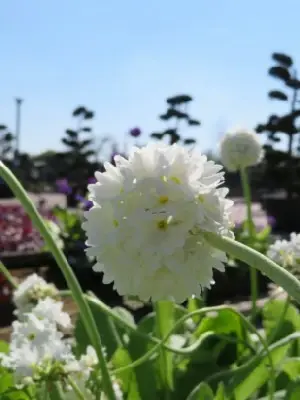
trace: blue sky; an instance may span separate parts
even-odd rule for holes
[[[191,114],[202,121],[202,126],[182,133],[196,137],[201,148],[214,148],[222,130],[237,124],[253,127],[272,111],[285,111],[285,105],[273,103],[266,98],[267,90],[281,85],[267,76],[271,51],[289,52],[299,66],[299,26],[300,2],[288,0],[283,4],[280,0],[251,1],[225,0],[152,0],[147,2],[135,0],[62,0],[43,1],[37,0],[9,0],[1,4],[0,44],[2,53],[0,102],[1,122],[7,124],[13,131],[15,126],[15,109],[14,98],[18,96],[25,99],[22,112],[21,150],[33,153],[52,148],[61,148],[60,139],[65,128],[72,127],[71,111],[80,103],[97,112],[93,127],[98,136],[112,134],[116,139],[123,140],[124,135],[130,127],[138,125],[143,129],[146,141],[149,132],[166,126],[156,118],[165,108],[165,98],[176,93],[189,93],[195,98],[190,110]]]

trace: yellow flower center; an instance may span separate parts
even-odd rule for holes
[[[159,197],[159,203],[161,204],[165,204],[169,201],[169,197],[165,195],[165,196],[163,195]]]
[[[159,230],[166,231],[168,226],[168,224],[167,220],[161,220],[157,222],[157,227]]]
[[[174,183],[178,184],[181,184],[181,180],[177,177],[176,176],[172,176],[171,178],[170,176],[170,181],[171,179]]]

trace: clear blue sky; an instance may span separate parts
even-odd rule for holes
[[[15,111],[14,96],[23,97],[21,150],[36,153],[42,150],[61,147],[60,140],[65,128],[72,127],[71,111],[80,103],[97,112],[93,127],[98,135],[111,134],[118,138],[123,138],[125,132],[132,126],[140,126],[146,134],[164,126],[156,117],[165,110],[164,98],[181,92],[191,94],[195,100],[190,110],[192,115],[202,120],[202,127],[191,129],[189,134],[196,136],[201,148],[214,148],[220,131],[236,124],[253,127],[273,110],[284,110],[284,104],[276,105],[267,99],[266,92],[278,83],[267,76],[271,51],[283,51],[291,54],[300,69],[299,42],[299,26],[300,4],[299,0],[255,0],[249,1],[227,0],[152,0],[148,1],[128,0],[60,0],[45,1],[37,0],[11,0],[1,3],[0,45],[1,51],[1,82],[0,99],[1,123],[7,124],[13,132],[15,124]]]

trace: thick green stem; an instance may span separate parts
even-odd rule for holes
[[[264,255],[253,249],[235,240],[212,233],[208,232],[204,233],[205,238],[212,246],[229,254],[233,257],[248,264],[249,266],[258,270],[269,278],[279,286],[280,286],[293,298],[300,304],[300,283],[297,278],[290,273],[285,269],[274,262]]]
[[[154,303],[155,314],[156,322],[156,328],[157,336],[162,340],[174,325],[174,304],[170,301],[159,301]],[[159,354],[159,368],[162,386],[165,394],[165,399],[169,399],[169,397],[174,387],[173,366],[173,354],[166,349],[161,347]]]
[[[33,224],[39,231],[61,270],[67,282],[73,297],[78,306],[84,326],[97,353],[102,374],[104,387],[104,390],[109,400],[115,400],[115,396],[110,375],[104,354],[99,333],[90,308],[84,296],[80,286],[73,271],[69,265],[64,254],[58,246],[48,229],[43,219],[38,212],[35,206],[18,180],[8,168],[0,161],[0,175],[8,185],[14,194],[19,200],[27,213],[30,217]]]
[[[8,270],[0,260],[0,273],[2,273],[6,279],[11,285],[14,288],[12,289],[16,289],[18,286],[18,285],[16,281]]]
[[[252,207],[251,190],[248,177],[248,174],[245,168],[241,168],[240,173],[243,191],[244,197],[246,203],[247,211],[247,222],[248,232],[251,240],[255,235],[255,226],[253,221],[252,212]],[[251,318],[254,322],[257,314],[258,287],[258,282],[257,271],[254,269],[250,269],[250,276],[251,298],[252,305],[251,312]]]

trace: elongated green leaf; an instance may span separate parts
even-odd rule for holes
[[[228,397],[226,396],[226,392],[224,383],[222,382],[220,383],[219,383],[216,394],[214,398],[214,400],[228,400]]]
[[[191,392],[187,398],[187,400],[214,400],[214,395],[212,390],[209,385],[203,382],[201,382],[198,387],[197,387]]]
[[[122,383],[122,390],[124,393],[128,393],[128,398],[133,398],[137,400],[142,400],[139,394],[138,389],[137,381],[136,380],[135,369],[129,369],[119,373],[118,377]],[[111,361],[115,368],[119,368],[124,367],[133,362],[127,350],[123,348],[119,348],[113,356]]]
[[[288,375],[291,380],[295,380],[299,378],[300,376],[300,357],[292,357],[287,359],[283,362],[283,363],[281,367],[282,370]]]
[[[273,400],[284,400],[284,399],[286,395],[286,390],[281,390],[274,393],[274,395]],[[257,400],[269,400],[269,395],[266,396],[262,397],[261,397]]]
[[[236,400],[247,400],[260,388],[270,379],[270,373],[269,360],[267,356],[265,356],[261,359],[256,362],[257,365],[252,365],[249,371],[240,375],[235,378],[230,386],[229,390],[233,392]],[[282,362],[286,355],[290,346],[289,342],[288,344],[274,349],[270,351],[272,358],[275,371]]]
[[[9,344],[7,342],[0,340],[0,353],[4,353],[7,354],[9,350]]]
[[[293,382],[288,386],[286,395],[285,400],[299,400],[300,398],[300,380],[296,381],[298,382]]]
[[[281,318],[285,305],[285,300],[269,300],[265,305],[263,309],[263,325],[265,329],[268,337],[276,328],[276,335],[274,341],[284,337],[292,332],[300,330],[300,319],[299,312],[296,307],[291,304],[289,305],[280,328],[281,329],[277,329],[278,322]]]
[[[137,385],[139,395],[142,400],[152,400],[158,398],[158,390],[156,376],[156,372],[154,366],[154,361],[148,360],[139,366],[135,368],[135,372]],[[145,354],[153,345],[149,340],[140,336],[134,332],[129,333],[129,343],[127,349],[130,356],[133,361],[139,358]],[[154,313],[150,313],[145,317],[141,320],[137,326],[137,330],[143,333],[153,335],[155,327],[155,320]]]

